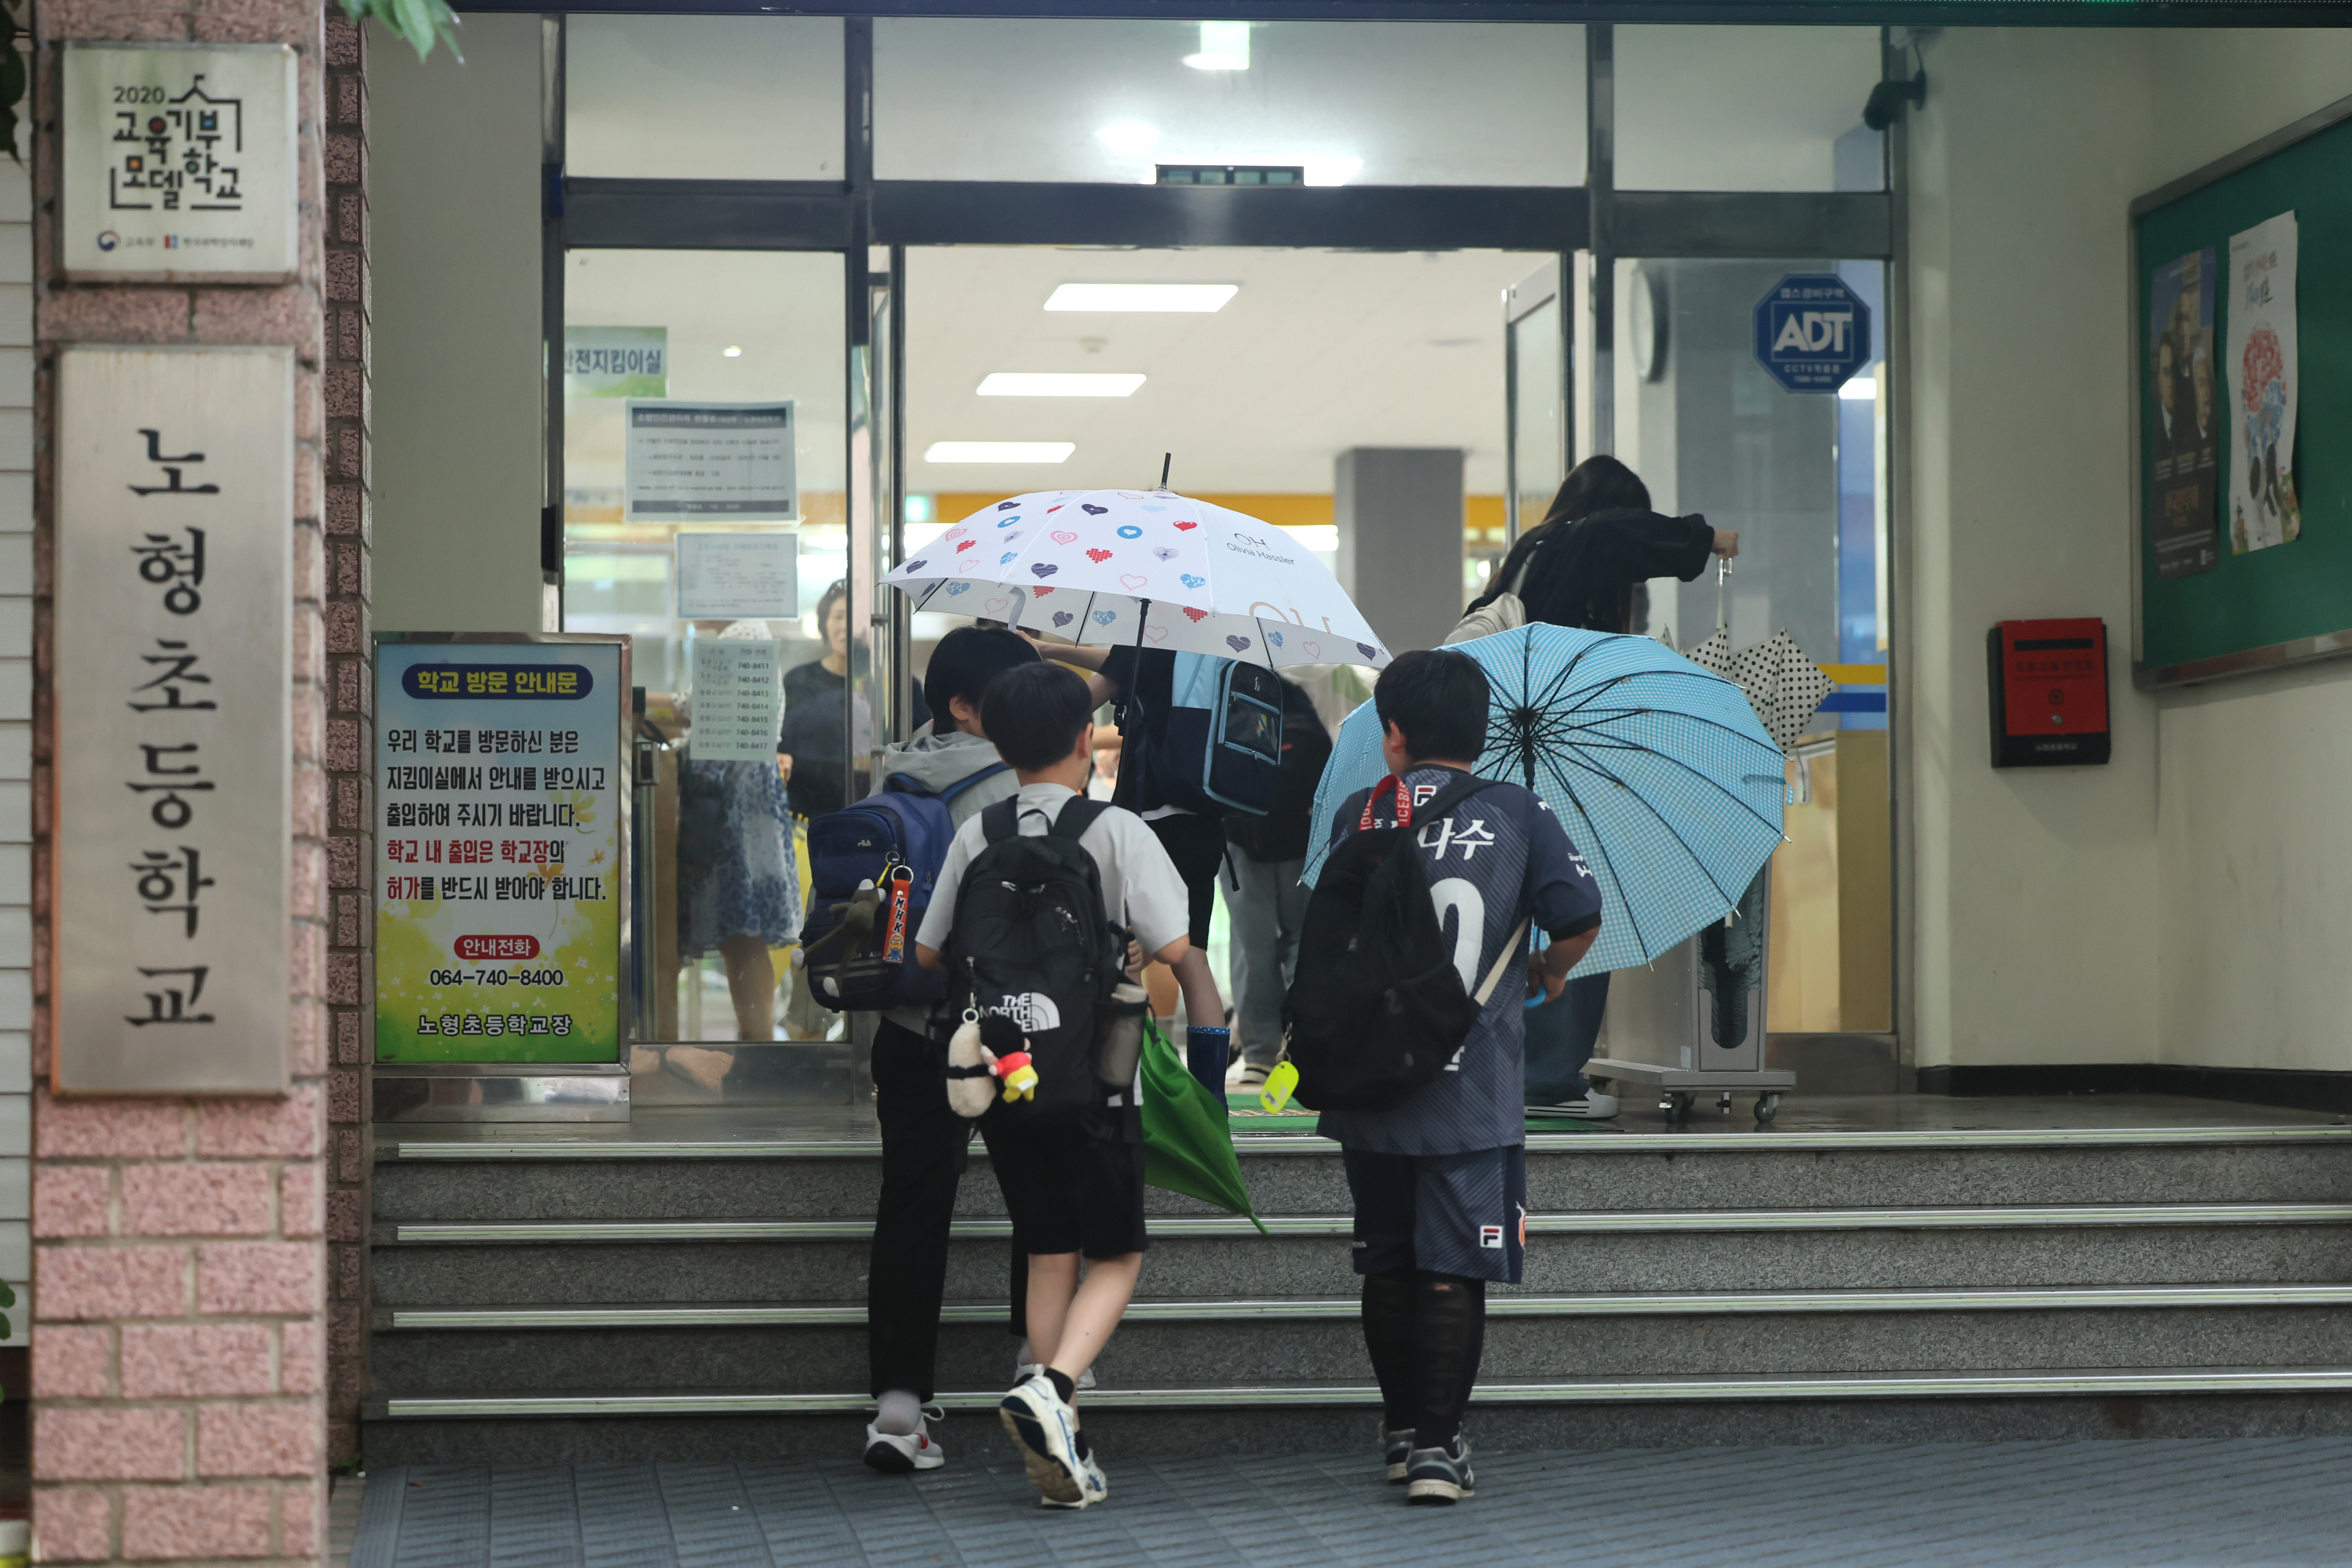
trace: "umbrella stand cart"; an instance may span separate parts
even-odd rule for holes
[[[1727,1114],[1735,1095],[1753,1092],[1757,1123],[1771,1123],[1782,1095],[1797,1086],[1794,1071],[1766,1066],[1766,974],[1769,945],[1769,866],[1750,883],[1732,915],[1675,946],[1649,966],[1614,972],[1597,1054],[1586,1064],[1585,1076],[1596,1088],[1633,1085],[1657,1092],[1661,1111],[1672,1121],[1688,1120],[1699,1098],[1710,1095]]]
[[[1736,1094],[1755,1092],[1754,1118],[1760,1125],[1771,1123],[1782,1095],[1797,1086],[1794,1071],[1767,1065],[1767,976],[1769,949],[1770,868],[1767,862],[1729,913],[1646,965],[1614,973],[1601,1038],[1584,1075],[1596,1088],[1635,1086],[1658,1092],[1660,1109],[1670,1121],[1686,1121],[1701,1097],[1712,1097],[1727,1115]],[[1828,690],[1828,684],[1783,633],[1736,657],[1731,654],[1723,596],[1731,563],[1718,567],[1718,626],[1715,634],[1687,655],[1694,663],[1739,683],[1770,737],[1784,747]]]

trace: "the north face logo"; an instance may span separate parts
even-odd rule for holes
[[[1032,1037],[1058,1029],[1062,1022],[1057,1008],[1050,995],[1033,993],[1002,995],[995,1011],[1013,1019],[1025,1035]]]

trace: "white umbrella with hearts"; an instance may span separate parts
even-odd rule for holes
[[[915,608],[993,619],[1087,645],[1159,647],[1281,667],[1343,664],[1384,667],[1391,655],[1328,571],[1285,530],[1237,512],[1165,491],[1095,490],[1032,493],[1003,501],[961,520],[884,579],[909,594]]]

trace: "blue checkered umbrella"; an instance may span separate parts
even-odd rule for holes
[[[1644,964],[1733,910],[1782,839],[1783,760],[1739,687],[1646,637],[1606,634],[1538,623],[1455,645],[1486,670],[1492,691],[1486,746],[1475,768],[1480,775],[1527,785],[1553,810],[1601,883],[1604,901],[1602,931],[1575,973],[1592,974]],[[1328,847],[1323,838],[1342,800],[1381,778],[1381,726],[1369,701],[1344,720],[1315,802],[1318,838],[1305,873],[1313,883]]]

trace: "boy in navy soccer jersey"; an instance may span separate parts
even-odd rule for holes
[[[1362,1279],[1363,1331],[1385,1407],[1387,1479],[1408,1484],[1408,1503],[1446,1505],[1473,1495],[1474,1481],[1460,1423],[1481,1358],[1486,1281],[1520,1281],[1525,1236],[1523,999],[1538,985],[1554,998],[1600,930],[1600,887],[1550,812],[1534,794],[1514,784],[1495,785],[1463,800],[1448,816],[1423,822],[1410,818],[1459,772],[1469,771],[1484,747],[1490,693],[1484,673],[1469,656],[1445,649],[1406,653],[1381,673],[1373,695],[1389,771],[1405,784],[1402,803],[1392,784],[1353,794],[1339,809],[1330,832],[1334,844],[1363,822],[1412,829],[1457,969],[1471,991],[1531,921],[1552,939],[1518,987],[1507,971],[1451,1062],[1433,1081],[1391,1111],[1326,1111],[1318,1130],[1340,1142],[1354,1206],[1354,1267]]]

